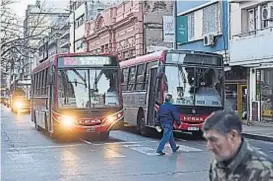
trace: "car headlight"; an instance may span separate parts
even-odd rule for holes
[[[62,125],[66,126],[67,127],[71,127],[75,122],[75,118],[72,116],[65,115],[61,116],[61,121]]]
[[[14,104],[16,108],[19,108],[17,109],[23,108],[23,102],[19,101],[16,101],[15,104]]]

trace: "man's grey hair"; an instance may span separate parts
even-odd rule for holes
[[[172,95],[168,93],[169,94],[166,94],[165,98],[165,102],[170,102],[172,98]]]
[[[236,130],[241,136],[242,128],[242,123],[240,118],[236,112],[230,111],[225,111],[221,110],[213,113],[207,118],[204,124],[203,129],[204,132],[211,130],[215,130],[221,134],[225,135],[229,133],[233,130]]]

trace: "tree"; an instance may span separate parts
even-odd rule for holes
[[[11,5],[19,1],[13,0],[1,0],[1,30],[0,34],[1,40],[0,46],[1,58],[1,72],[6,72],[11,70],[9,69],[13,69],[18,62],[22,61],[23,58],[36,58],[34,57],[38,50],[38,41],[41,37],[45,36],[50,28],[56,24],[52,23],[49,17],[53,10],[46,7],[44,1],[42,4],[37,0],[38,4],[34,5],[29,5],[32,10],[25,19],[20,18],[12,11]]]

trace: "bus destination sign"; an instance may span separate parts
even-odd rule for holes
[[[116,60],[114,58],[105,56],[72,56],[70,57],[60,57],[58,60],[58,66],[61,67],[81,66],[98,66],[109,65],[116,66],[117,64]]]

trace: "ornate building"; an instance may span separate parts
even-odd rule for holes
[[[172,15],[172,1],[128,1],[102,11],[94,20],[90,21],[86,24],[85,39],[87,46],[87,51],[104,52],[109,52],[118,53],[120,60],[125,60],[160,49],[173,47],[171,43],[162,42],[162,16]]]

